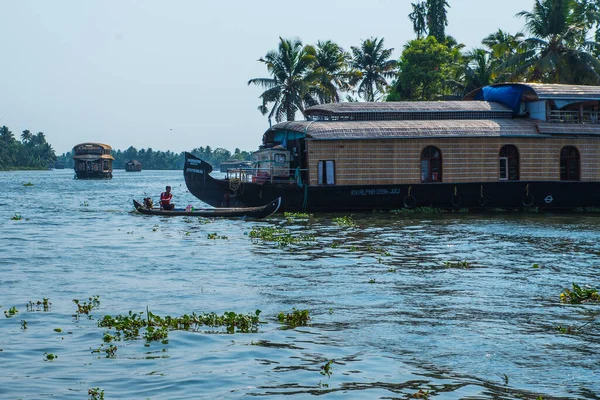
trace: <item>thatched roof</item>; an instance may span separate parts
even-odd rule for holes
[[[101,143],[89,142],[84,142],[86,143],[81,143],[74,146],[74,150],[75,148],[86,147],[94,147],[98,146],[103,148],[104,149],[108,150],[112,150],[112,147],[109,145]]]
[[[305,110],[306,114],[310,115],[324,113],[350,113],[373,112],[444,112],[467,111],[502,111],[511,112],[510,109],[500,104],[486,101],[472,101],[468,102],[462,101],[400,101],[398,102],[347,102],[323,104],[317,105],[310,107]]]
[[[527,83],[502,83],[490,85],[491,87],[510,86],[520,86],[525,88],[523,95],[523,100],[527,101],[550,100],[554,99],[559,100],[600,100],[600,86],[575,85],[557,84]],[[472,100],[478,98],[483,88],[479,88],[467,94],[463,100]]]
[[[530,119],[522,119],[516,120],[504,119],[496,120],[435,120],[421,121],[417,120],[389,121],[346,121],[342,122],[320,121],[299,121],[282,123],[272,126],[274,130],[280,129],[305,133],[307,139],[320,140],[363,139],[455,137],[489,137],[512,136],[541,136],[537,128],[537,121]]]

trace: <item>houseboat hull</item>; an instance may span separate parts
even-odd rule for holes
[[[422,207],[433,207],[443,209],[517,209],[536,208],[540,210],[572,210],[578,208],[600,207],[600,182],[530,181],[516,181],[465,183],[446,183],[371,185],[300,186],[294,181],[287,183],[261,183],[245,182],[233,179],[216,179],[209,175],[212,170],[210,165],[190,154],[186,154],[184,173],[186,184],[191,194],[206,203],[216,207],[249,207],[263,205],[265,200],[281,197],[282,201],[279,211],[344,212],[359,212],[378,210],[412,209]]]
[[[112,179],[112,172],[102,171],[75,171],[75,178],[78,179],[86,180],[99,179]]]

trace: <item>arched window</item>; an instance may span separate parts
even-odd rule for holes
[[[580,157],[577,148],[570,146],[566,146],[561,149],[560,158],[560,181],[580,181]]]
[[[500,149],[499,156],[499,180],[519,180],[519,153],[517,147],[513,145],[505,145]]]
[[[422,150],[421,157],[421,182],[442,182],[442,158],[441,151],[437,148],[433,146],[429,146]]]

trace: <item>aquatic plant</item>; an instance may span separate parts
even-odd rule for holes
[[[253,227],[249,233],[250,239],[257,240],[259,239],[268,242],[272,242],[276,243],[280,246],[284,246],[314,240],[314,236],[310,235],[295,236],[291,234],[289,230],[275,227],[261,227]]]
[[[166,345],[169,331],[179,330],[184,331],[198,331],[202,327],[224,327],[228,333],[242,332],[246,333],[258,331],[260,310],[256,310],[254,314],[240,314],[233,312],[225,312],[221,317],[215,313],[185,314],[179,317],[166,316],[162,317],[147,310],[146,318],[142,318],[143,312],[134,314],[131,310],[127,315],[105,316],[99,321],[98,326],[115,330],[114,334],[105,332],[103,339],[106,343],[123,339],[131,340],[140,338],[140,329],[146,329],[143,338],[149,343],[153,341],[160,341]]]
[[[540,268],[540,265],[538,263],[534,263],[532,266],[532,268],[536,269]]]
[[[564,303],[576,304],[580,304],[588,302],[600,302],[600,295],[596,288],[587,287],[583,288],[573,282],[572,289],[565,289],[565,291],[560,294],[560,301]]]
[[[100,348],[92,350],[92,353],[104,353],[106,354],[106,358],[115,358],[118,347],[114,345],[105,346],[104,344],[101,344]]]
[[[44,353],[44,361],[52,361],[59,357],[58,356],[52,353]]]
[[[89,206],[89,202],[88,201],[84,201],[81,205],[83,207],[87,207]]]
[[[61,333],[62,331],[62,329],[60,328],[56,328],[52,330],[56,332],[58,333]]]
[[[91,388],[89,389],[88,390],[88,395],[90,396],[89,400],[104,400],[104,390],[102,390],[99,388]]]
[[[356,227],[357,225],[351,216],[343,216],[341,217],[337,217],[333,219],[334,223],[340,226],[351,227]]]
[[[430,394],[429,391],[421,389],[419,389],[419,391],[408,396],[411,398],[418,399],[428,399],[430,398]]]
[[[321,366],[321,370],[320,371],[321,375],[328,376],[328,378],[330,378],[332,374],[332,366],[334,362],[334,360],[331,360]]]
[[[21,323],[21,329],[26,330],[27,328],[27,322],[26,320],[22,320]]]
[[[217,239],[228,240],[228,237],[223,235],[219,235],[216,233],[209,233],[207,236],[208,239],[217,240]]]
[[[288,223],[299,220],[305,220],[310,218],[314,215],[313,214],[297,212],[284,212],[284,216],[287,220]]]
[[[31,312],[36,311],[41,311],[43,310],[45,312],[49,311],[49,308],[51,304],[48,298],[43,298],[43,300],[41,301],[35,301],[37,302],[29,301],[26,305],[26,309]]]
[[[99,297],[101,296],[96,295],[95,296],[89,297],[89,302],[83,301],[85,302],[81,302],[77,299],[73,299],[73,301],[77,306],[76,315],[77,317],[82,314],[88,315],[91,318],[90,314],[91,310],[99,306],[100,302]]]
[[[368,283],[372,284],[377,282],[376,281],[376,280],[372,278],[370,279],[369,279]]]
[[[10,318],[16,315],[18,312],[17,308],[14,306],[9,309],[4,311],[6,318]]]
[[[306,326],[311,319],[309,315],[309,310],[300,310],[293,308],[291,313],[284,313],[283,311],[278,314],[278,320],[282,323],[286,323],[289,327],[294,328],[300,326]]]
[[[388,272],[395,273],[397,271],[396,268],[390,267],[389,269],[388,267]]]
[[[30,182],[23,182],[22,185],[26,187],[34,186],[34,184]]]
[[[469,262],[465,260],[461,261],[447,261],[443,264],[448,268],[470,268],[471,266]]]
[[[11,220],[22,220],[22,215],[18,213],[15,213],[11,218]]]
[[[447,212],[447,210],[439,208],[427,206],[423,206],[425,207],[419,207],[411,209],[408,208],[396,209],[390,211],[394,213],[405,214],[434,214],[443,213]]]

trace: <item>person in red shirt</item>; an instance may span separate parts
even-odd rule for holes
[[[170,210],[174,209],[174,204],[171,204],[172,196],[171,190],[171,186],[166,186],[166,191],[161,193],[160,198],[160,208],[164,210]]]

